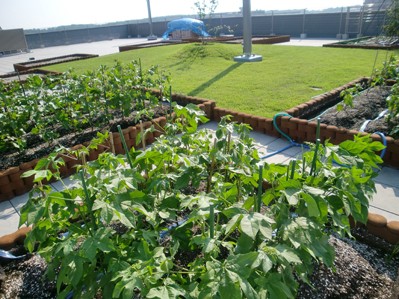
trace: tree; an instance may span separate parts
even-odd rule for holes
[[[199,19],[204,20],[206,17],[207,15],[210,19],[211,18],[218,5],[218,0],[199,0],[194,3],[194,5],[197,10],[197,12]]]
[[[394,37],[398,37],[399,35],[399,0],[393,0],[390,8],[388,11],[388,16],[387,25],[384,26],[385,33],[387,36]]]

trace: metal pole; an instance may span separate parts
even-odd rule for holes
[[[362,35],[363,24],[364,12],[365,6],[363,5],[361,9],[359,21],[359,31],[357,37],[361,37]]]
[[[151,12],[150,0],[147,0],[148,16],[149,20],[150,34],[148,38],[148,40],[152,40],[157,39],[155,35],[154,37],[153,30],[153,28]]]
[[[304,9],[303,12],[303,20],[302,29],[302,33],[300,34],[300,38],[306,38],[307,36],[305,32],[305,28],[306,14],[306,9]]]
[[[339,33],[337,35],[337,39],[341,39],[342,37],[342,27],[343,15],[344,7],[341,7],[341,12],[339,24]]]
[[[275,35],[274,30],[274,12],[272,9],[271,22],[271,35]]]
[[[347,39],[349,36],[348,32],[349,28],[350,11],[350,7],[347,7],[346,19],[345,30],[345,37],[344,35],[343,39]]]
[[[262,61],[262,56],[260,55],[256,55],[252,54],[252,30],[251,9],[251,5],[250,0],[243,0],[243,55],[234,57],[235,62],[247,62]]]
[[[243,0],[243,44],[244,42],[243,54],[246,56],[250,56],[252,52],[252,31],[251,10],[251,5],[250,0]]]

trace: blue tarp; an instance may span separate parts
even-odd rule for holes
[[[167,39],[170,33],[171,33],[176,30],[184,30],[188,31],[189,30],[200,36],[207,37],[210,35],[205,31],[205,26],[203,22],[199,20],[188,18],[184,18],[175,20],[169,22],[167,26],[168,27],[167,31],[163,34],[162,38]]]

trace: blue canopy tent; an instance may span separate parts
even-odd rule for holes
[[[175,20],[169,22],[167,26],[168,27],[167,31],[163,34],[162,38],[167,39],[169,35],[170,34],[174,31],[178,30],[187,31],[191,31],[200,36],[207,37],[210,35],[206,32],[204,23],[202,21],[190,18],[184,18]]]

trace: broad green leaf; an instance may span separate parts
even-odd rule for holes
[[[293,249],[289,247],[282,244],[278,245],[277,244],[276,248],[280,255],[284,257],[289,263],[297,264],[301,264],[302,262],[298,255],[297,255]]]
[[[218,291],[220,295],[220,299],[221,298],[242,299],[242,295],[239,284],[237,281],[233,281],[230,274],[228,270],[222,272],[222,276],[219,285]]]
[[[179,289],[176,286],[172,285],[169,285],[165,286],[161,286],[154,288],[150,289],[150,290],[146,296],[146,298],[150,298],[169,299],[180,298],[180,296],[184,296],[185,294]]]
[[[95,260],[96,255],[97,251],[97,240],[93,237],[88,237],[82,244],[81,249],[85,257],[89,259],[92,262],[96,261]]]
[[[255,240],[257,234],[259,230],[259,222],[254,219],[253,215],[244,215],[240,222],[240,228],[243,233],[253,240]]]
[[[70,271],[69,276],[71,277],[70,279],[71,283],[75,288],[79,283],[83,275],[83,260],[76,256],[74,261],[73,259],[68,265]]]
[[[305,201],[307,206],[308,213],[310,217],[316,217],[316,218],[320,216],[320,213],[319,208],[316,201],[311,195],[306,193],[301,193],[302,197]]]
[[[238,214],[232,217],[226,225],[225,230],[225,234],[227,235],[229,234],[239,226],[241,219],[242,221],[243,216],[242,214]]]

